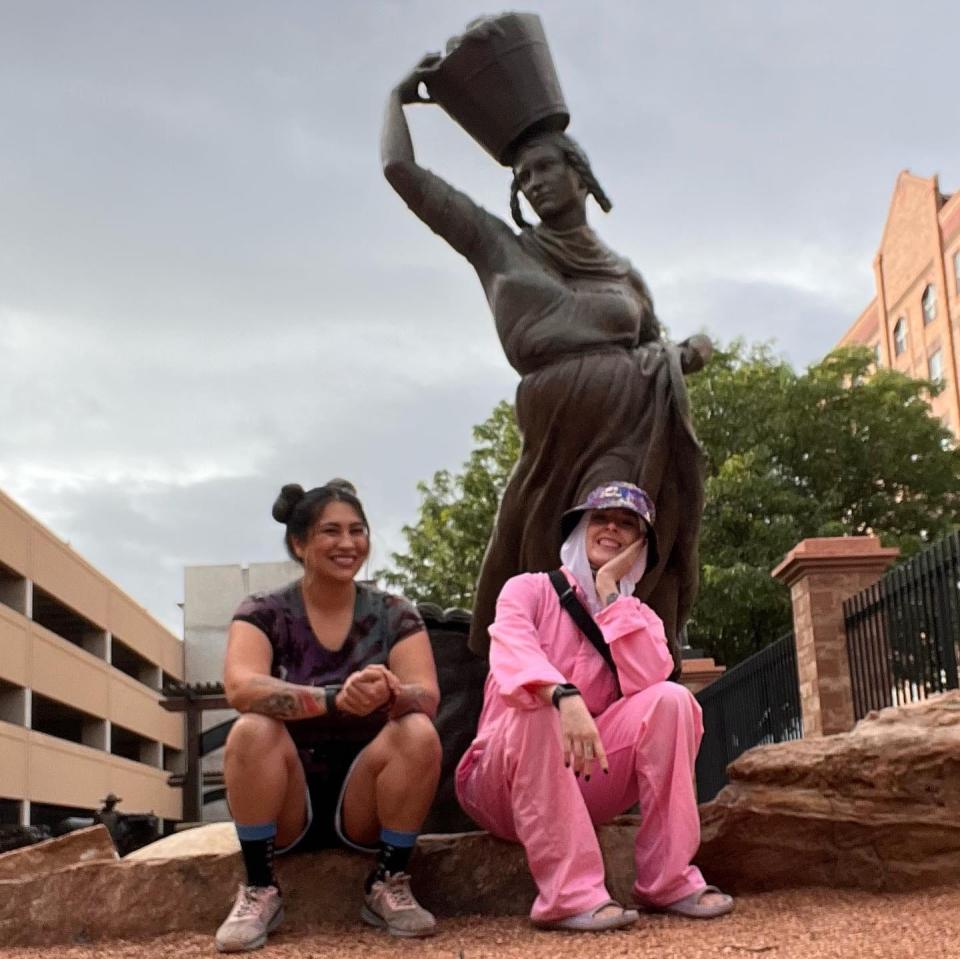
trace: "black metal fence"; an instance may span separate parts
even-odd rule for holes
[[[892,570],[877,583],[846,601],[844,611],[855,717],[858,721],[871,710],[918,701],[945,690],[958,688],[958,653],[960,645],[960,532],[955,532],[934,544],[908,562]]]
[[[711,800],[727,782],[726,766],[748,749],[758,745],[802,738],[802,724],[794,638],[790,633],[737,665],[696,695],[703,710],[704,735],[696,764],[697,792],[700,803]]]

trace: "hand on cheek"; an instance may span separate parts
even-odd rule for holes
[[[640,557],[645,544],[645,536],[635,541],[602,566],[598,572],[596,578],[597,593],[601,600],[605,600],[610,594],[619,593],[619,582],[630,570]]]

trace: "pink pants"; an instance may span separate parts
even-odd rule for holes
[[[604,883],[604,866],[594,826],[622,813],[639,801],[642,820],[635,839],[636,880],[633,891],[639,903],[666,905],[705,886],[700,870],[689,864],[700,842],[699,818],[693,782],[694,764],[702,733],[700,706],[684,686],[662,681],[640,692],[618,700],[595,720],[608,757],[609,775],[595,765],[589,783],[564,767],[558,712],[550,706],[531,710],[509,709],[471,749],[457,771],[457,793],[464,810],[481,826],[497,837],[522,843],[539,892],[530,914],[534,920],[553,920],[590,910],[610,897]]]

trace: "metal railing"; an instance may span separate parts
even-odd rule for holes
[[[855,719],[859,720],[872,710],[918,701],[945,690],[958,688],[958,653],[960,649],[960,532],[955,532],[934,544],[908,562],[892,570],[877,583],[844,602],[844,614]]]
[[[731,669],[696,695],[703,710],[704,736],[696,763],[697,792],[700,803],[711,800],[727,782],[726,766],[745,751],[758,745],[802,738],[802,720],[793,633],[789,633]]]

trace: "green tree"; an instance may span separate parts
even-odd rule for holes
[[[930,414],[929,399],[940,390],[937,384],[915,380],[889,369],[873,370],[873,356],[865,347],[837,350],[799,374],[764,345],[747,349],[739,341],[718,353],[704,372],[689,380],[692,414],[707,456],[706,504],[701,541],[702,583],[689,628],[689,640],[730,666],[782,635],[792,626],[788,591],[769,577],[770,570],[802,538],[873,533],[908,556],[957,524],[960,517],[960,457],[947,430]]]
[[[770,571],[797,542],[806,537],[875,533],[888,545],[899,545],[905,557],[959,523],[960,517],[960,455],[939,420],[930,415],[929,398],[939,387],[886,369],[872,370],[872,355],[864,348],[838,350],[800,374],[763,344],[749,348],[735,341],[688,383],[693,420],[707,456],[706,504],[701,537],[702,586],[689,626],[689,640],[729,666],[778,638],[791,627],[788,591],[770,577]],[[430,484],[420,483],[420,515],[415,524],[404,528],[408,550],[392,555],[392,568],[376,575],[416,600],[468,607],[500,497],[521,445],[511,405],[503,401],[473,433],[478,444],[460,473],[438,471]]]
[[[392,567],[376,571],[375,576],[391,588],[397,588],[414,601],[435,603],[443,607],[471,607],[477,576],[502,493],[520,451],[520,439],[512,405],[501,400],[486,421],[472,429],[477,445],[459,474],[440,469],[430,483],[420,482],[417,488],[421,496],[418,521],[402,529],[408,545],[406,552],[391,554]]]

